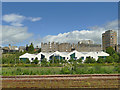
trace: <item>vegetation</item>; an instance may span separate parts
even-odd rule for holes
[[[18,75],[18,74],[23,75],[33,75],[35,74],[30,72],[32,72],[36,72],[36,75],[46,74],[92,74],[97,73],[95,74],[106,73],[119,73],[120,71],[120,66],[119,68],[120,60],[120,54],[114,51],[115,50],[110,47],[105,51],[111,55],[105,58],[101,57],[99,57],[97,61],[94,58],[90,57],[86,58],[85,62],[83,64],[82,62],[82,58],[75,60],[72,58],[69,60],[68,61],[63,59],[64,58],[59,59],[53,56],[51,60],[49,61],[45,58],[40,61],[36,58],[31,63],[27,58],[25,62],[21,60],[19,60],[19,56],[27,52],[29,52],[33,53],[33,49],[34,49],[32,42],[30,46],[27,45],[26,47],[26,51],[22,52],[17,52],[13,54],[3,54],[2,57],[2,66],[7,68],[8,69],[3,68],[2,74],[7,75]],[[56,73],[55,71],[54,73],[49,70],[49,67],[54,67],[59,68],[58,72]],[[34,69],[34,70],[31,68],[30,67],[37,67],[41,69],[43,67],[48,68],[48,70],[44,71],[44,72],[38,69]],[[29,67],[31,70],[27,70],[24,68]],[[13,68],[15,67],[16,67],[14,71]],[[25,69],[20,68],[18,67],[22,67]],[[14,72],[17,72],[17,74],[16,73]],[[12,70],[9,70],[10,69]]]
[[[85,63],[95,63],[97,61],[93,58],[90,57],[86,58]]]
[[[34,58],[36,59],[32,62],[35,64],[38,64],[39,62],[38,58]]]
[[[100,56],[97,61],[97,63],[105,63],[105,59],[101,58]]]
[[[46,75],[61,74],[113,74],[117,73],[116,74],[120,73],[120,67],[118,66],[78,66],[76,67],[69,64],[70,65],[68,65],[64,67],[15,67],[17,68],[11,67],[3,67],[2,70],[2,75],[6,76],[15,75]]]
[[[114,49],[112,47],[108,47],[107,49],[106,47],[106,53],[110,54],[111,57],[114,53],[116,53]]]
[[[30,46],[26,45],[26,51],[30,53],[34,53],[34,47],[32,42]]]

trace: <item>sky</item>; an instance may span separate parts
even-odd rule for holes
[[[66,2],[17,2],[19,3],[11,2],[3,2],[2,5],[2,45],[5,46],[9,44],[20,46],[23,46],[32,42],[36,45],[40,46],[41,41],[42,42],[51,42],[53,41],[61,43],[64,42],[76,43],[81,40],[85,39],[89,39],[94,41],[94,43],[100,44],[101,42],[101,37],[102,33],[109,29],[112,29],[117,30],[118,25],[117,27],[118,21],[117,23],[118,17],[118,3],[116,2]]]

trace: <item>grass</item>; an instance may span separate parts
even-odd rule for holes
[[[61,69],[60,67],[3,67],[2,70],[2,75],[4,76],[17,75],[46,75],[59,74],[59,73]]]
[[[2,75],[5,76],[9,76],[14,75],[12,76],[17,75],[47,75],[62,74],[118,74],[118,72],[120,69],[119,67],[113,66],[84,66],[82,67],[77,67],[75,70],[73,67],[73,69],[66,67],[3,67],[2,70]]]

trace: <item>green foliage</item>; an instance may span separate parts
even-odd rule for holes
[[[73,63],[75,60],[73,58],[69,58],[71,59],[67,61],[71,62],[69,63]]]
[[[38,64],[39,62],[38,58],[36,57],[34,61],[33,59],[33,62],[34,64]]]
[[[118,71],[116,72],[120,73],[120,66],[118,65],[117,64],[114,68],[114,71]]]
[[[61,69],[61,74],[70,74],[70,69],[67,67],[65,67]]]
[[[90,57],[86,58],[86,59],[84,63],[95,63],[97,61],[93,58]]]
[[[59,59],[55,59],[57,58],[53,56],[51,60],[50,59],[50,63],[60,63],[60,60]]]
[[[119,57],[115,52],[112,56],[114,60],[114,62],[115,62],[119,63],[120,61],[119,62]]]
[[[108,56],[107,58],[106,56],[105,62],[109,63],[113,63],[114,62],[114,58],[112,56]]]
[[[112,47],[108,47],[107,49],[106,47],[106,53],[110,54],[111,57],[115,52],[115,51]]]
[[[115,68],[115,67],[111,66],[104,67],[104,66],[99,66],[100,65],[92,66],[92,67],[84,66],[84,67],[77,67],[76,70],[73,69],[70,69],[69,67],[66,66],[66,67],[65,67],[61,69],[61,72],[62,74],[110,74],[110,73],[120,73],[117,71],[120,70],[120,69],[118,69],[118,67]],[[114,69],[116,69],[114,70]],[[115,71],[115,70],[117,70]]]
[[[49,66],[52,67],[62,67],[64,65],[57,63],[49,63]]]
[[[28,51],[28,47],[29,48],[27,43],[26,47],[26,51]]]
[[[45,67],[50,65],[48,64],[50,63],[48,63],[46,58],[45,58],[41,60],[41,66],[45,66]]]
[[[76,61],[79,63],[82,63],[82,58],[80,58]]]
[[[30,60],[28,58],[26,61],[26,64],[30,64]]]
[[[34,51],[34,47],[32,42],[31,44],[28,48],[28,51],[29,53],[33,53]]]
[[[41,47],[38,51],[39,54],[41,51]]]
[[[56,68],[50,67],[52,68],[44,67],[37,68],[33,67],[21,67],[13,68],[15,67],[10,68],[12,67],[6,67],[8,68],[5,67],[3,68],[2,69],[2,75],[6,76],[15,75],[46,75],[59,74],[60,72],[60,68]]]
[[[34,67],[38,65],[33,64],[34,65],[33,67],[29,67],[29,65],[33,65],[31,64],[25,64],[24,66],[26,67],[14,67],[16,68],[12,67],[3,67],[2,70],[2,75],[45,75],[60,74],[113,74],[117,73],[116,74],[120,73],[120,67],[119,65],[113,66],[102,66],[98,65],[92,66],[84,66],[80,67],[82,66],[77,66],[76,68],[74,67],[69,64],[67,66],[60,68],[62,67],[50,67],[52,68],[46,67],[36,67],[38,68]]]
[[[105,61],[105,59],[104,59],[100,57],[99,57],[97,61],[97,63],[104,63]]]

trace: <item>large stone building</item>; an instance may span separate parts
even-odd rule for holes
[[[102,34],[102,47],[103,51],[105,51],[107,47],[113,47],[114,50],[117,51],[117,32],[113,30],[110,30],[106,31],[106,32]]]
[[[99,44],[94,44],[93,41],[89,40],[85,40],[87,41],[81,41],[76,44],[72,43],[74,44],[66,43],[54,43],[56,42],[49,43],[51,42],[47,43],[41,43],[41,50],[42,52],[46,52],[46,53],[58,51],[61,52],[70,52],[74,50],[76,50],[80,52],[86,52],[97,51],[101,51],[101,45]]]

